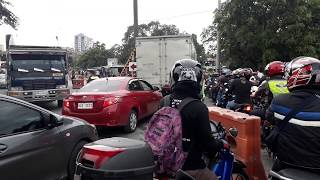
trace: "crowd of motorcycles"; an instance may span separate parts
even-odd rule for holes
[[[205,95],[211,99],[214,105],[223,108],[227,108],[227,104],[235,99],[235,97],[230,90],[230,86],[233,79],[238,78],[230,74],[228,77],[229,81],[223,83],[219,82],[219,74],[214,74],[205,81],[204,91]],[[256,93],[260,84],[265,80],[265,76],[261,73],[253,73],[250,79],[252,85],[251,90],[250,103],[245,104],[241,104],[235,109],[231,109],[237,112],[245,113],[251,115],[258,115],[253,113],[254,110],[262,110],[263,113],[268,109],[266,99],[259,97],[255,97],[255,93]],[[278,172],[272,171],[272,169],[269,173],[269,179],[280,180],[308,179],[312,180],[315,179],[319,179],[319,175],[295,169],[285,169]],[[273,125],[268,122],[265,118],[264,114],[259,116],[261,119],[261,147],[268,152],[269,158],[276,159],[276,155],[272,151],[266,144],[266,140],[273,128]],[[247,179],[242,176],[241,179]],[[242,167],[245,168],[245,166]]]
[[[231,74],[228,77],[229,81],[225,83],[221,84],[218,79],[220,74],[215,74],[208,78],[205,84],[205,91],[206,97],[210,98],[215,106],[223,108],[226,108],[228,103],[232,101],[236,98],[235,97],[230,90],[231,81],[236,77]],[[233,111],[245,113],[251,115],[254,109],[260,109],[265,110],[269,107],[266,107],[266,103],[263,98],[257,98],[253,96],[257,91],[259,86],[265,79],[264,75],[258,71],[257,73],[253,73],[249,81],[252,83],[251,92],[251,103],[241,104]],[[272,125],[262,117],[260,117],[262,121],[261,122],[261,135],[262,145],[268,152],[270,157],[274,154],[270,151],[264,143],[266,138],[269,134],[272,128]],[[217,95],[220,94],[220,97]]]

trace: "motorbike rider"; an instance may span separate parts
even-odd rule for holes
[[[252,95],[252,99],[258,103],[255,104],[259,104],[259,107],[254,108],[254,109],[251,113],[251,115],[255,115],[260,117],[263,120],[265,120],[265,116],[266,110],[269,106],[274,96],[285,93],[288,93],[287,85],[287,81],[284,78],[285,65],[283,62],[279,61],[273,61],[266,65],[265,69],[265,73],[267,77],[267,79],[261,83],[261,84],[256,92]]]
[[[211,130],[209,122],[208,107],[202,102],[200,100],[199,94],[201,89],[202,71],[200,63],[190,59],[184,59],[176,62],[170,74],[170,80],[172,88],[172,93],[170,96],[171,102],[170,100],[171,107],[176,107],[185,98],[189,97],[199,99],[199,101],[194,101],[184,107],[181,112],[182,122],[183,150],[188,152],[188,156],[184,164],[182,169],[195,178],[195,179],[208,180],[216,179],[215,174],[207,168],[203,158],[204,153],[214,154],[224,147],[228,147],[224,141],[214,139],[211,135]],[[163,107],[163,99],[159,104]]]
[[[228,86],[228,84],[230,80],[232,73],[232,71],[231,70],[227,68],[223,68],[221,72],[221,74],[218,79],[218,85],[219,89],[217,95],[217,103],[215,103],[219,106],[221,106],[223,103],[223,89]]]
[[[295,168],[310,169],[320,174],[320,155],[319,151],[320,147],[320,78],[320,60],[310,57],[298,57],[289,62],[285,69],[285,74],[287,81],[287,86],[290,93],[278,95],[274,97],[270,106],[266,114],[268,119],[277,126],[282,127],[277,137],[274,142],[275,146],[275,151],[277,158],[272,168],[275,171],[288,168]],[[288,114],[291,114],[293,109],[298,110],[298,111],[293,117],[287,121],[283,121]]]
[[[231,101],[228,102],[227,107],[228,109],[232,109],[234,110],[240,107],[241,104],[251,104],[250,95],[252,84],[249,80],[251,76],[252,72],[250,69],[246,68],[245,68],[240,71],[240,78],[236,79],[234,79],[231,83],[229,90],[229,93],[235,96],[235,99]]]

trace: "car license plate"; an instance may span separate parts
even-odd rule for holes
[[[78,109],[93,109],[93,103],[78,103]]]
[[[37,96],[43,96],[48,95],[48,92],[46,91],[36,91],[35,94]]]

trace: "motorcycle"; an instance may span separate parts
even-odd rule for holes
[[[245,164],[235,158],[234,155],[230,149],[221,149],[216,155],[215,157],[207,157],[207,162],[209,170],[210,169],[217,175],[220,180],[240,179],[245,180],[249,180],[249,178],[244,169],[246,168]],[[211,129],[212,133],[212,136],[217,139],[221,139],[226,140],[231,147],[232,148],[236,147],[236,141],[235,139],[239,131],[235,128],[230,128],[227,132],[224,128],[220,122],[219,123],[211,121],[210,124]]]
[[[224,83],[224,85],[219,88],[219,92],[221,96],[216,103],[216,106],[224,108],[226,108],[228,102],[233,100],[234,98],[234,97],[231,93],[230,95],[229,89],[229,85],[228,83]]]
[[[100,180],[104,179],[117,180],[150,180],[154,179],[169,180],[169,177],[156,178],[153,176],[155,168],[153,154],[149,146],[144,142],[126,138],[114,137],[112,138],[102,139],[86,145],[84,147],[77,157],[76,166],[76,172],[74,178],[76,180]],[[234,155],[230,149],[222,149],[214,156],[208,155],[205,157],[208,168],[218,176],[220,180],[240,179],[249,180],[249,178],[245,171],[246,166],[240,161],[235,159]],[[213,137],[219,139],[223,139],[230,143],[230,147],[235,147],[236,143],[235,138],[238,133],[237,129],[233,128],[226,131],[220,123],[211,122],[210,125]],[[175,180],[193,180],[194,178],[189,175],[183,170],[179,170],[176,174]]]

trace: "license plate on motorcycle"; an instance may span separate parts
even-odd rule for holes
[[[93,103],[78,103],[78,109],[93,109]]]

